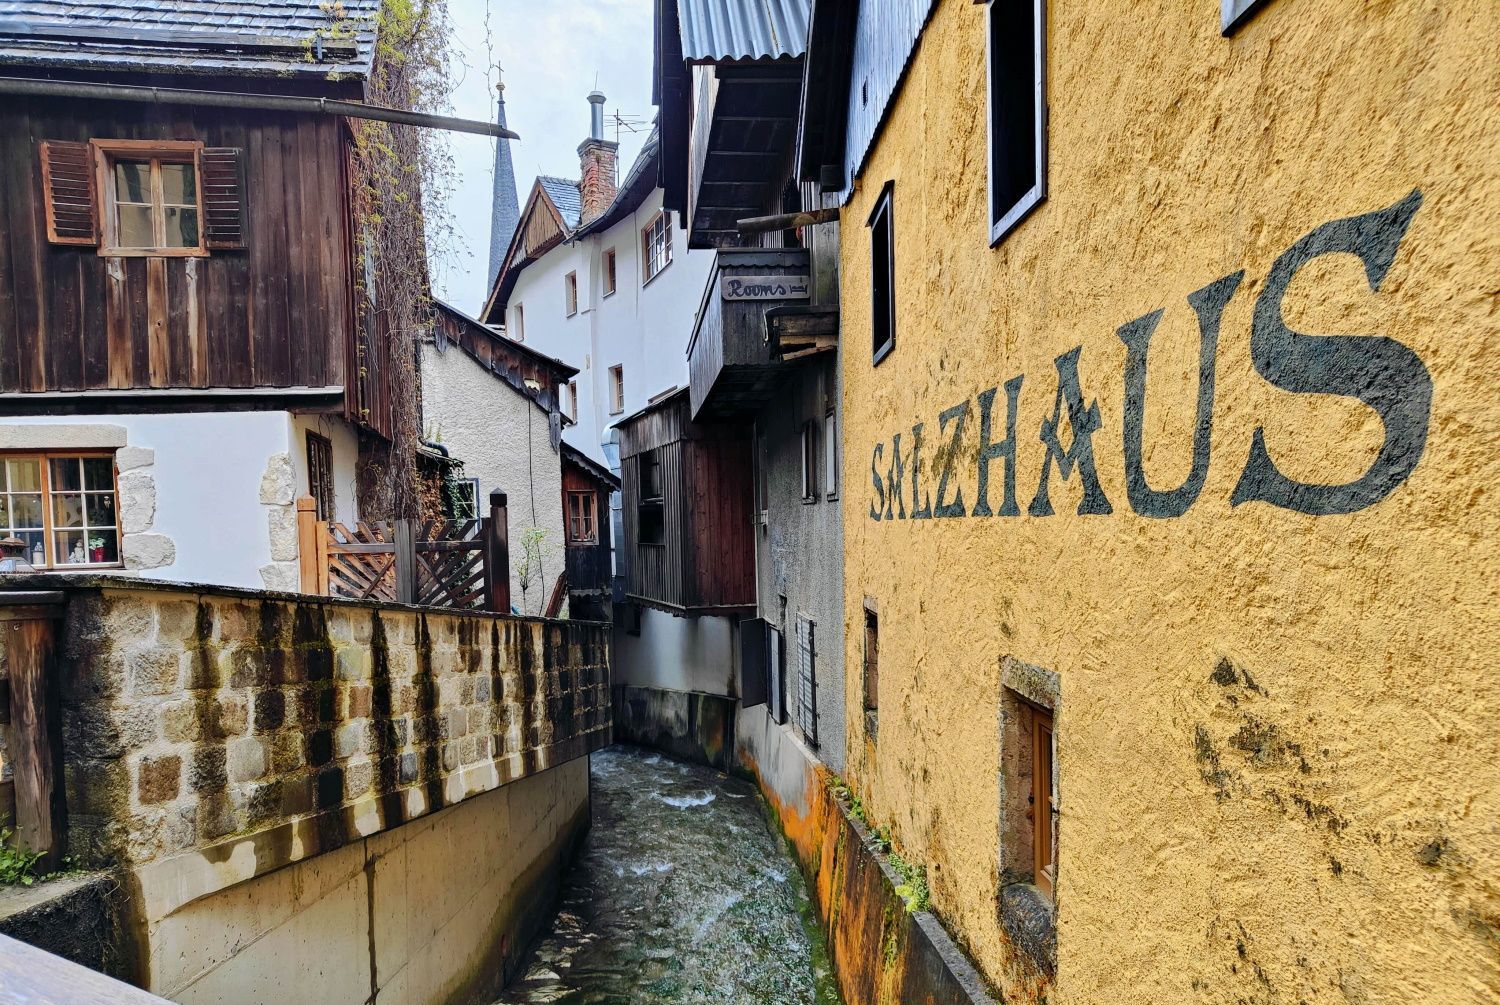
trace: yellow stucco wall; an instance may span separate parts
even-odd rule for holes
[[[1061,676],[1058,967],[1054,1003],[1492,1003],[1500,993],[1500,639],[1497,629],[1500,258],[1500,3],[1273,0],[1232,38],[1220,37],[1216,0],[1139,5],[1062,0],[1049,3],[1050,199],[993,250],[987,230],[983,4],[940,2],[846,213],[842,230],[849,774],[876,823],[892,823],[899,847],[929,863],[934,907],[992,982],[1015,986],[997,913],[1000,660],[1008,655]],[[1258,501],[1230,505],[1257,426],[1279,470],[1305,483],[1348,483],[1369,468],[1384,437],[1377,413],[1354,398],[1280,391],[1257,372],[1250,355],[1251,316],[1275,259],[1321,224],[1395,205],[1416,188],[1422,199],[1377,293],[1352,254],[1316,257],[1297,274],[1284,301],[1285,322],[1299,333],[1385,334],[1413,350],[1432,377],[1426,449],[1412,475],[1384,499],[1346,515],[1313,516]],[[908,452],[913,423],[924,423],[923,494],[936,494],[940,412],[972,400],[952,479],[973,506],[979,394],[998,385],[994,439],[1004,436],[1005,381],[1025,374],[1018,408],[1017,517],[873,521],[872,450],[884,442],[883,479],[896,433]],[[1137,516],[1127,496],[1122,446],[1125,346],[1115,329],[1156,309],[1166,309],[1150,348],[1144,427],[1146,476],[1161,490],[1187,477],[1198,386],[1199,332],[1187,295],[1241,269],[1245,277],[1222,315],[1209,473],[1195,504],[1172,520]],[[1047,456],[1038,434],[1058,394],[1054,359],[1079,346],[1083,401],[1099,403],[1093,451],[1112,514],[1078,516],[1079,478],[1051,474],[1052,517],[1025,516]],[[869,213],[886,179],[894,179],[897,348],[878,368],[869,359]],[[860,729],[861,601],[876,598],[881,616],[881,712],[877,744]],[[998,511],[1004,479],[995,461],[988,496]]]

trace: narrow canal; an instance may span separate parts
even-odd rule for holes
[[[755,787],[706,768],[684,764],[635,748],[616,747],[592,756],[593,825],[579,862],[565,885],[561,910],[498,1005],[827,1005],[839,1002],[818,933],[812,923],[803,877],[764,818]]]

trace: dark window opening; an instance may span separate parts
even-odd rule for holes
[[[308,430],[306,437],[306,445],[308,468],[309,492],[315,502],[317,518],[321,521],[329,521],[335,518],[335,498],[331,440],[317,433]]]
[[[864,614],[863,695],[863,706],[865,714],[866,730],[871,739],[875,738],[878,713],[879,687],[879,617],[873,601],[867,599]]]
[[[989,111],[991,244],[997,243],[1045,198],[1045,48],[1042,0],[991,0],[988,13],[989,51]]]
[[[871,232],[872,308],[872,362],[877,365],[893,349],[895,334],[894,269],[894,250],[892,210],[893,182],[887,182],[868,221]]]

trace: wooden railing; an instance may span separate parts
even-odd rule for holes
[[[306,593],[425,606],[507,612],[511,609],[506,500],[504,493],[494,492],[488,517],[466,521],[360,521],[352,525],[318,521],[314,500],[309,496],[300,497],[297,506],[302,591]]]

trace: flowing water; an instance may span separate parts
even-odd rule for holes
[[[593,825],[579,861],[565,883],[561,909],[518,976],[495,1005],[676,1005],[834,1005],[838,1002],[800,872],[766,822],[754,786],[703,767],[684,764],[634,748],[615,747],[592,756]]]

